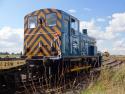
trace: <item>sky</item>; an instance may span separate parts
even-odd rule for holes
[[[23,51],[23,43],[24,37],[23,39],[24,25],[24,16],[29,13],[36,10],[46,8],[54,8],[62,10],[74,16],[80,20],[80,31],[82,31],[82,29],[87,28],[88,30],[88,34],[96,39],[97,41],[98,50],[102,52],[107,51],[111,53],[109,54],[125,55],[125,37],[124,39],[125,33],[125,0],[0,0],[0,52],[6,52],[4,51],[13,52],[19,52]]]

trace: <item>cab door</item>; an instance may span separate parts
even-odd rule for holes
[[[62,52],[63,56],[69,56],[70,52],[70,35],[69,37],[70,33],[70,20],[68,15],[64,14],[63,15],[63,24],[62,37]]]
[[[79,22],[76,18],[72,17],[70,19],[70,47],[69,45],[70,49],[70,54],[73,56],[78,56],[79,54]]]

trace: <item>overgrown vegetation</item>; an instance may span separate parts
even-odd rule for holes
[[[81,94],[125,94],[125,65],[120,66],[119,68],[111,70],[111,69],[102,70],[101,73],[101,74],[97,81],[91,84],[85,91],[81,92]]]

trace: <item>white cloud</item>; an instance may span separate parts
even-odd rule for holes
[[[114,46],[113,51],[119,53],[123,55],[125,54],[125,39],[123,39],[116,41],[114,44]]]
[[[109,21],[109,25],[106,29],[107,31],[116,32],[125,32],[125,13],[116,13],[112,15],[112,19]]]
[[[104,22],[107,21],[103,18],[98,18],[97,21],[100,22]]]
[[[112,17],[111,16],[107,16],[107,19],[111,19]]]
[[[81,21],[80,24],[81,22],[80,26],[80,30],[84,29],[82,28],[87,28],[88,30],[88,34],[91,36],[96,38],[97,40],[97,45],[99,50],[104,51],[108,51],[112,54],[122,54],[122,55],[124,54],[125,56],[125,40],[123,35],[125,35],[125,13],[116,13],[112,15],[110,20],[109,21],[109,25],[107,25],[103,30],[102,27],[96,25],[96,21],[99,19],[87,21]]]
[[[69,10],[67,11],[71,13],[76,13],[76,10],[75,9],[71,9]]]
[[[114,43],[115,48],[116,47],[125,48],[125,39],[122,39],[117,41]]]
[[[105,32],[101,30],[101,27],[97,26],[95,22],[95,20],[89,20],[91,21],[86,22],[88,21],[82,21],[80,24],[80,30],[83,31],[81,30],[85,28],[88,29],[88,33],[89,35],[94,37],[98,40],[109,40],[113,39],[118,35],[113,33],[114,32],[109,32],[105,31]]]
[[[91,9],[89,8],[85,8],[82,10],[87,11],[91,11]]]
[[[23,29],[19,28],[14,28],[7,26],[6,26],[0,29],[0,52],[8,51],[9,52],[18,52],[22,51],[23,47]]]

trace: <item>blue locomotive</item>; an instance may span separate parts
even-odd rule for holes
[[[84,29],[82,33],[80,33],[79,26],[79,20],[76,18],[63,11],[55,9],[41,9],[36,11],[35,11],[25,16],[24,33],[24,50],[25,54],[28,58],[29,55],[31,58],[41,58],[45,57],[50,58],[60,58],[68,56],[96,56],[97,54],[96,40],[95,39],[88,36],[87,33],[87,29]]]

